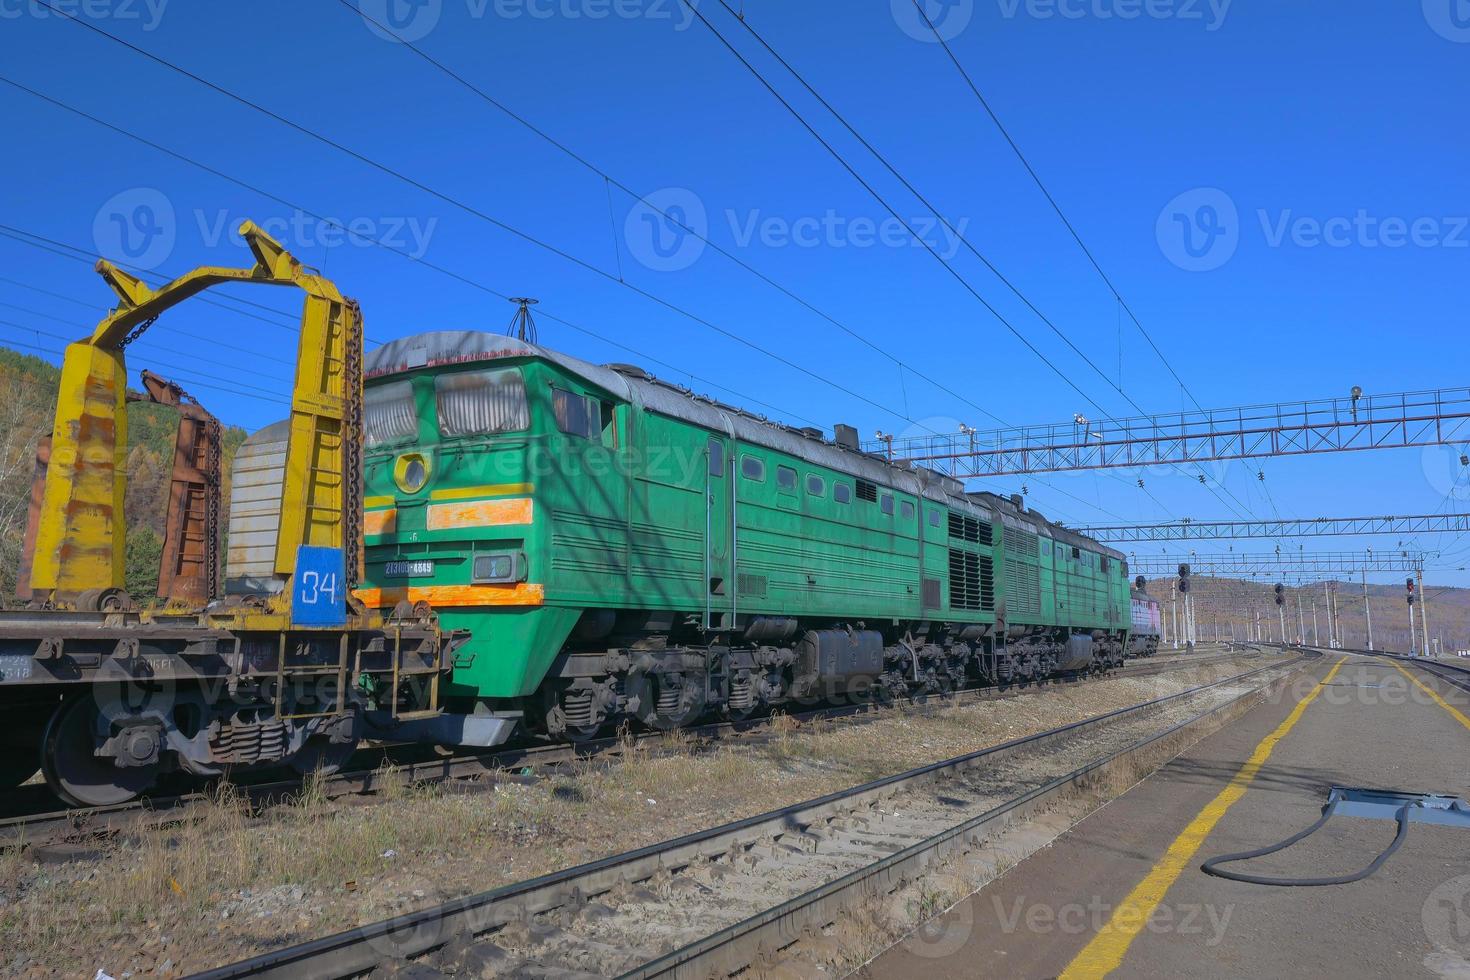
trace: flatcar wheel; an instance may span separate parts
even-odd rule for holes
[[[104,806],[125,803],[139,796],[153,785],[159,772],[159,765],[117,767],[112,759],[96,757],[94,733],[98,712],[95,700],[87,695],[63,702],[52,716],[44,733],[41,750],[41,767],[47,783],[55,794],[65,801],[77,806]]]

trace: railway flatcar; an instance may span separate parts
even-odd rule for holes
[[[1161,610],[1159,602],[1151,597],[1144,590],[1141,576],[1131,596],[1132,618],[1131,629],[1127,649],[1127,656],[1131,658],[1150,657],[1156,653],[1161,639]]]
[[[848,697],[886,698],[1104,669],[1123,663],[1134,624],[1125,556],[1046,520],[1018,498],[967,492],[958,480],[863,452],[852,428],[839,425],[829,440],[820,430],[785,427],[621,365],[598,366],[511,337],[479,332],[432,332],[390,342],[367,355],[364,413],[365,583],[356,596],[369,607],[431,606],[445,629],[466,633],[440,696],[454,717],[387,726],[386,734],[493,746],[524,730],[571,740],[591,737],[626,718],[667,730],[712,714],[741,718],[778,704]]]

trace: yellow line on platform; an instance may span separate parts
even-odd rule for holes
[[[1060,980],[1079,980],[1104,977],[1120,965],[1131,944],[1148,922],[1168,891],[1228,809],[1242,797],[1281,739],[1291,731],[1308,707],[1337,673],[1347,657],[1337,662],[1327,674],[1295,707],[1285,720],[1258,744],[1249,758],[1220,793],[1207,804],[1176,839],[1147,875],[1119,905],[1108,922],[1078,954],[1060,976]]]
[[[1426,693],[1438,704],[1458,720],[1465,728],[1470,729],[1470,718],[1445,700],[1442,696],[1422,682],[1410,672],[1406,670],[1398,662],[1392,665],[1397,669],[1414,684]]]

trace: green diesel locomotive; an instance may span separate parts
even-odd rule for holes
[[[364,427],[366,568],[359,599],[379,609],[426,601],[447,629],[467,632],[442,695],[453,715],[398,734],[460,744],[496,745],[521,730],[580,740],[628,717],[655,728],[674,728],[713,712],[736,719],[781,703],[858,696],[881,698],[1104,669],[1122,663],[1131,626],[1129,571],[1121,554],[1049,522],[1016,499],[968,492],[954,479],[862,452],[853,429],[840,425],[830,441],[818,430],[785,427],[654,378],[634,366],[592,364],[506,336],[475,332],[432,332],[390,342],[367,355]]]

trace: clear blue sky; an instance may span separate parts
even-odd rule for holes
[[[166,0],[50,0],[96,25],[612,274],[609,280],[252,111],[26,0],[0,0],[0,74],[288,201],[279,203],[0,84],[2,224],[176,274],[198,263],[243,264],[246,252],[220,231],[246,218],[273,223],[287,245],[361,301],[372,341],[440,328],[504,329],[513,308],[501,298],[389,251],[349,241],[292,207],[330,217],[501,294],[539,297],[541,341],[592,361],[644,361],[604,337],[666,362],[655,373],[791,421],[853,422],[863,434],[915,431],[995,424],[980,411],[920,379],[727,260],[649,224],[634,201],[333,1],[211,4]],[[1208,407],[1466,384],[1470,7],[1466,0],[926,0],[954,51],[1195,397]],[[888,215],[677,0],[362,0],[445,64],[626,185],[707,224],[709,237],[850,329],[1012,424],[1101,414],[1012,336],[922,248],[875,225]],[[1178,410],[1186,399],[1091,268],[936,43],[919,40],[908,0],[730,0],[767,39],[1125,392],[1149,411]],[[1409,450],[1207,466],[1231,507],[1255,517],[1425,513],[1468,502],[1452,454]],[[221,417],[254,429],[282,415],[283,405],[205,386],[285,392],[292,352],[288,320],[246,307],[274,324],[194,303],[162,321],[129,362],[179,376]],[[73,301],[0,280],[0,341],[55,348],[101,312],[110,295],[86,264],[0,237],[6,276]],[[1033,506],[1074,523],[1234,515],[1191,475],[1146,474],[1153,500],[1125,476],[1087,474],[995,482],[1002,493],[1026,483]],[[699,8],[908,219],[928,215],[712,0]],[[966,252],[952,264],[1091,398],[1117,417],[1136,412]],[[859,400],[677,314],[616,282],[617,276],[865,396]],[[1306,550],[1360,550],[1383,540],[1311,538]],[[1470,536],[1416,543],[1451,547],[1451,568],[1470,560]],[[295,299],[259,291],[233,294],[289,312]],[[934,230],[927,236],[946,257],[958,246]],[[1434,572],[1435,583],[1470,583],[1466,573]]]

